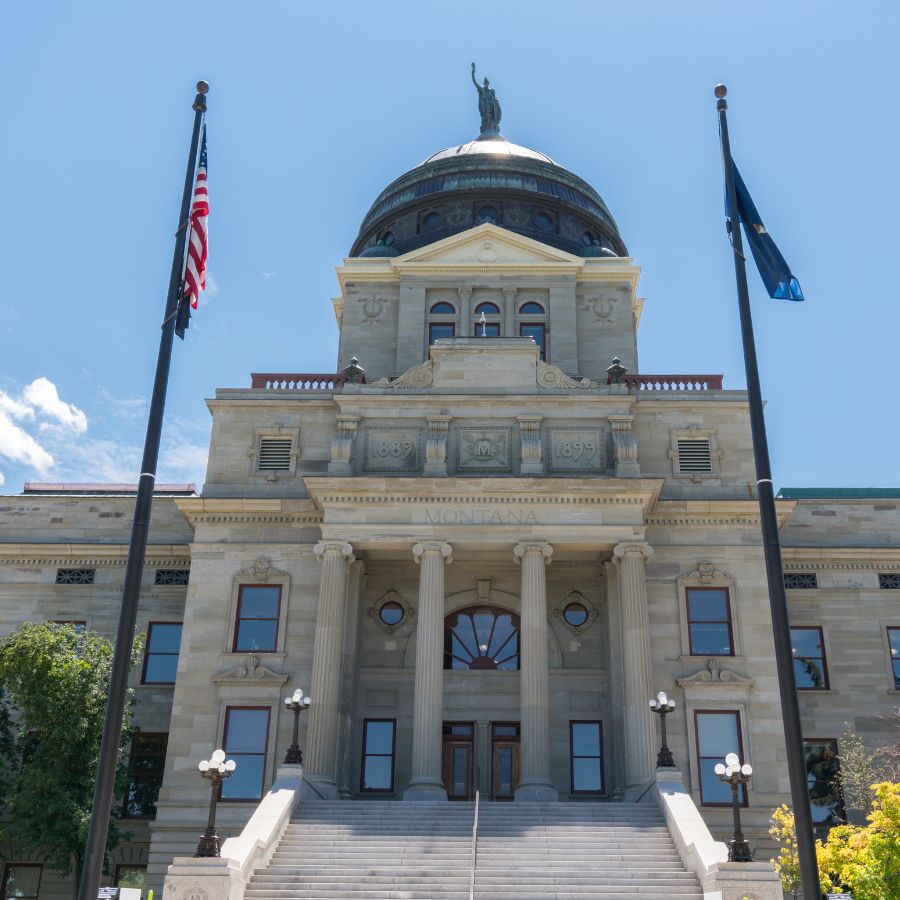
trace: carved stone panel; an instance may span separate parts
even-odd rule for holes
[[[512,471],[512,460],[510,451],[511,437],[511,429],[483,428],[459,428],[456,433],[456,470],[467,472],[508,473]]]
[[[363,467],[365,472],[398,473],[418,473],[420,465],[421,429],[401,428],[379,428],[368,430],[366,434],[366,447]]]
[[[578,427],[571,428],[555,427],[547,430],[547,443],[546,458],[548,462],[548,468],[551,473],[563,473],[602,472],[606,470],[605,430],[599,427],[590,428]]]

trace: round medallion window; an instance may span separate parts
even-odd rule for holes
[[[404,609],[400,604],[394,601],[389,601],[382,606],[379,611],[379,617],[382,622],[389,626],[394,626],[400,623],[404,616]]]
[[[551,216],[544,212],[540,212],[535,215],[535,223],[538,228],[546,232],[551,232],[554,228],[554,222]]]
[[[581,603],[574,602],[567,605],[563,612],[563,617],[567,624],[573,627],[581,627],[588,621],[588,611]]]

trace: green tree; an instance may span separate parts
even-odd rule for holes
[[[871,787],[879,778],[875,753],[868,750],[860,737],[851,730],[849,723],[845,723],[846,731],[840,740],[839,767],[837,777],[838,785],[845,807],[848,821],[854,824],[862,824],[871,810],[873,797]]]
[[[104,638],[67,626],[26,623],[16,632],[0,640],[0,677],[9,705],[14,779],[7,765],[6,811],[0,827],[0,843],[7,843],[15,853],[33,854],[64,876],[74,872],[76,886],[80,878],[96,773],[114,647]],[[117,792],[124,790],[126,773],[121,761],[121,751],[129,739],[133,699],[130,695],[124,717]],[[109,827],[106,849],[113,849],[124,836],[114,818]],[[140,654],[141,640],[135,641],[132,666]],[[5,761],[0,751],[0,767]]]

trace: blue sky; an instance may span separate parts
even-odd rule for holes
[[[898,312],[894,247],[900,149],[896,97],[896,3],[758,2],[742,6],[712,2],[410,3],[213,2],[208,4],[92,2],[5,3],[0,14],[0,65],[5,140],[0,145],[0,461],[4,492],[18,492],[25,481],[135,481],[138,469],[190,128],[193,85],[201,77],[209,80],[210,285],[184,345],[176,342],[159,479],[202,483],[210,421],[204,402],[218,386],[245,386],[255,371],[333,372],[338,337],[329,299],[338,292],[333,270],[351,245],[361,219],[381,187],[438,149],[473,138],[478,130],[476,96],[467,71],[473,59],[498,92],[506,138],[544,151],[594,185],[604,197],[642,274],[640,292],[647,300],[639,336],[642,372],[724,374],[727,388],[744,386],[731,258],[722,227],[721,173],[712,86],[728,83],[732,145],[755,202],[806,292],[806,304],[769,301],[754,271],[751,286],[776,485],[896,485]]]

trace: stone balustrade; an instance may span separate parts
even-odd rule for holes
[[[689,375],[627,374],[621,377],[621,383],[625,384],[630,391],[710,391],[723,389],[723,375]]]
[[[310,391],[331,391],[340,388],[347,380],[347,376],[343,373],[333,373],[329,374],[313,373],[251,373],[251,389],[274,390]]]

